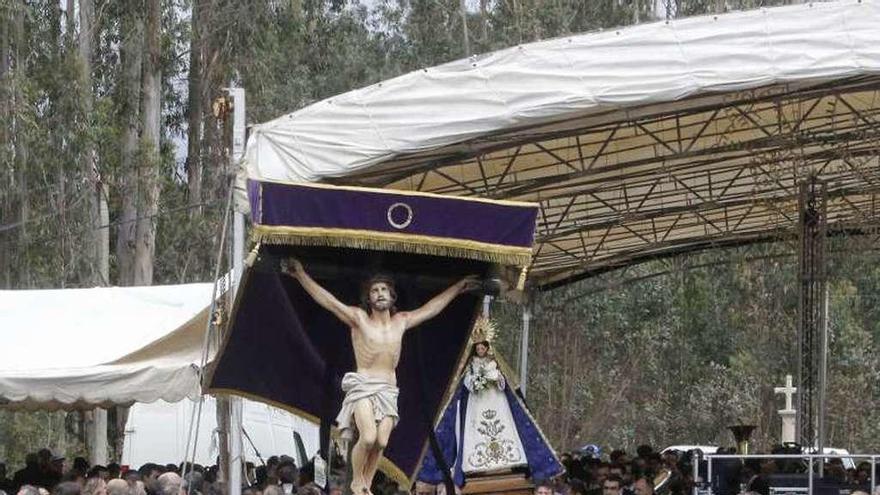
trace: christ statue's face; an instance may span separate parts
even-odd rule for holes
[[[387,284],[383,282],[379,282],[371,285],[369,292],[369,300],[371,309],[375,311],[383,311],[390,310],[395,301],[391,290]]]
[[[488,351],[488,347],[486,344],[482,343],[477,343],[475,346],[475,350],[478,357],[484,357],[486,356]]]

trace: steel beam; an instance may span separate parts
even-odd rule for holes
[[[822,420],[819,407],[822,401],[821,382],[824,377],[822,366],[824,362],[823,336],[826,314],[825,310],[827,282],[826,266],[827,210],[827,186],[814,175],[800,185],[798,235],[799,242],[798,263],[799,285],[798,340],[798,393],[797,426],[799,443],[806,447],[822,447],[819,432]]]

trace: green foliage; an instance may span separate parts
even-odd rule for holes
[[[771,390],[796,370],[797,283],[792,247],[779,243],[654,261],[538,295],[534,302],[528,391],[530,404],[556,447],[566,448],[589,442],[632,448],[638,443],[731,442],[726,425],[745,420],[758,425],[757,439],[764,448],[779,436],[776,414],[780,401]],[[250,123],[263,122],[342,92],[465,56],[464,29],[473,55],[526,42],[655,20],[654,0],[470,0],[463,25],[459,0],[295,0],[277,1],[199,0],[204,118],[202,123],[203,203],[190,205],[184,158],[190,39],[193,35],[188,13],[195,0],[164,0],[162,22],[162,145],[158,159],[139,163],[159,170],[163,179],[158,207],[154,284],[209,280],[213,273],[229,173],[228,127],[211,114],[211,104],[232,81],[246,87]],[[98,0],[91,89],[78,86],[82,62],[76,55],[76,39],[57,0],[0,0],[1,35],[9,50],[10,70],[0,76],[0,223],[14,226],[0,231],[0,285],[4,288],[73,287],[88,284],[87,261],[81,256],[89,233],[83,192],[87,181],[79,161],[83,148],[96,147],[101,178],[108,184],[111,240],[120,224],[122,179],[133,171],[122,169],[121,154],[125,126],[120,49],[143,2]],[[871,413],[880,406],[880,367],[876,359],[880,337],[880,278],[873,236],[835,238],[832,255],[829,438],[835,445],[863,451],[880,448],[880,427]],[[77,449],[61,413],[1,413],[0,438],[7,459],[20,462],[24,453],[45,444]],[[519,361],[519,307],[502,303],[495,308],[505,330],[498,347],[513,365]],[[789,1],[679,1],[679,15],[697,15]],[[115,261],[111,256],[111,281],[119,279]],[[91,93],[91,108],[82,104]]]

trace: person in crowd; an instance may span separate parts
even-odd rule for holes
[[[569,490],[570,495],[586,495],[587,491],[586,485],[581,479],[575,478],[571,478],[568,480]]]
[[[85,474],[75,469],[70,469],[62,478],[62,482],[74,482],[81,486],[85,485],[86,479]]]
[[[626,451],[618,449],[610,451],[609,458],[611,464],[623,464],[628,462]]]
[[[610,475],[603,481],[602,486],[602,491],[603,495],[622,495],[622,480],[618,475]]]
[[[88,461],[84,457],[78,456],[74,458],[72,465],[72,469],[76,470],[84,475],[88,473],[91,467]]]
[[[133,495],[132,491],[132,487],[129,483],[122,479],[116,478],[111,480],[106,484],[107,495]]]
[[[760,459],[750,458],[745,460],[742,471],[743,475],[742,478],[744,482],[746,491],[753,492],[763,495],[769,495],[770,491],[770,486],[766,479],[761,473]]]
[[[277,485],[269,484],[271,485],[267,485],[263,491],[263,495],[283,495],[283,493],[281,487]]]
[[[336,479],[332,479],[328,481],[328,495],[343,495],[344,492],[343,488],[343,484],[340,480]]]
[[[87,479],[96,478],[100,478],[106,482],[110,478],[108,469],[102,465],[96,465],[91,467],[88,472],[86,477]]]
[[[15,472],[13,476],[13,487],[15,488],[22,487],[26,485],[35,485],[39,482],[40,474],[37,453],[28,453],[25,458],[25,467]]]
[[[277,467],[277,472],[280,486],[284,495],[290,495],[297,492],[299,473],[295,464],[291,458],[280,461]]]
[[[107,488],[106,483],[103,478],[98,475],[88,478],[85,484],[82,489],[82,495],[107,495]]]
[[[51,493],[53,495],[81,495],[82,491],[81,484],[74,482],[66,481],[58,484],[54,487]]]
[[[195,466],[192,470],[187,472],[185,476],[183,485],[185,490],[183,490],[191,495],[200,495],[204,493],[204,477],[201,466]]]
[[[55,455],[48,449],[44,448],[37,451],[37,475],[35,483],[38,487],[49,489],[53,487],[60,482],[63,470],[64,457],[59,455]]]
[[[0,490],[7,495],[13,495],[13,487],[14,489],[13,481],[7,477],[7,467],[5,463],[0,463]]]
[[[139,470],[129,469],[122,474],[121,479],[125,480],[130,486],[134,486],[137,483],[142,483]]]
[[[157,479],[158,495],[180,495],[185,492],[182,491],[182,480],[176,472],[171,471],[161,474]]]
[[[622,487],[622,495],[633,495],[632,484],[633,480],[631,474],[626,469],[626,464],[614,463],[609,468],[609,476],[616,476],[621,479]],[[623,456],[618,456],[617,459],[626,459],[625,453]]]
[[[158,478],[162,473],[162,469],[158,464],[152,463],[147,463],[139,468],[140,479],[144,482],[144,487],[148,495],[159,495]]]
[[[538,484],[537,482],[533,491],[533,495],[554,495],[554,491],[552,486],[546,482],[539,482]]]
[[[590,470],[592,482],[588,488],[588,495],[602,495],[603,491],[603,483],[608,478],[610,471],[610,465],[603,462],[596,463],[590,463]]]
[[[654,489],[653,480],[649,478],[644,475],[641,475],[635,479],[633,486],[634,494],[637,495],[654,495]]]

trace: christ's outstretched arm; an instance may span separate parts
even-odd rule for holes
[[[412,328],[427,320],[432,318],[439,314],[452,300],[460,294],[475,289],[479,286],[479,281],[477,276],[471,275],[460,280],[430,300],[418,309],[404,313],[403,315],[406,319],[406,329]]]
[[[356,327],[358,308],[344,304],[320,285],[306,273],[301,263],[295,259],[291,259],[288,266],[284,272],[288,274],[299,281],[305,291],[320,305],[332,313],[344,323],[351,327]]]

